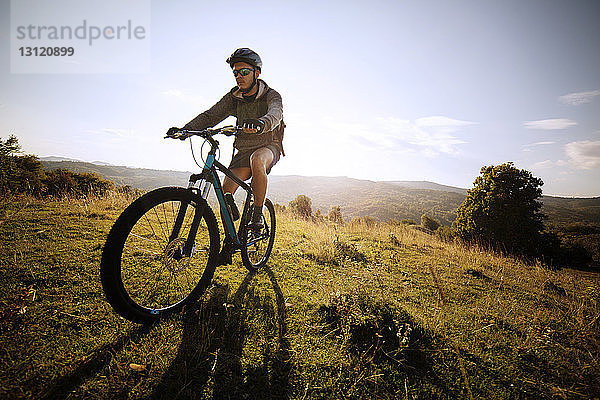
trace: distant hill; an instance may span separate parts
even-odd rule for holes
[[[333,206],[340,206],[343,216],[347,219],[363,216],[370,216],[379,220],[400,219],[412,219],[419,223],[422,214],[426,213],[448,226],[455,218],[457,208],[466,198],[466,189],[443,185],[425,181],[387,181],[379,182],[342,177],[310,177],[294,175],[286,176],[270,175],[269,180],[269,197],[276,203],[286,205],[298,195],[303,194],[311,198],[313,211],[319,209],[326,215]],[[51,161],[47,157],[41,159],[45,168],[50,170],[60,168],[67,169],[77,172],[94,172],[120,185],[127,185],[147,190],[167,185],[185,186],[191,172],[145,169],[70,161]],[[543,211],[550,217],[549,222],[558,226],[570,224],[576,222],[600,224],[600,198],[567,198],[543,196],[544,207]]]
[[[557,226],[564,226],[572,224],[576,222],[590,224],[600,224],[600,197],[588,198],[570,198],[543,196],[542,200],[544,204],[543,211],[549,218],[550,223]]]
[[[148,190],[162,186],[174,185],[185,186],[191,172],[146,169],[140,168],[134,168],[122,166],[102,165],[84,162],[64,161],[49,161],[41,159],[44,168],[48,170],[61,169],[65,169],[77,172],[88,172],[95,173],[120,185],[127,185],[138,188]]]
[[[438,184],[433,182],[425,181],[385,181],[385,183],[389,183],[407,187],[414,189],[423,189],[438,190],[458,193],[466,195],[468,189]]]
[[[87,163],[84,161],[80,160],[71,158],[56,156],[48,156],[46,157],[40,157],[39,159],[43,162],[66,162],[64,161],[70,162],[74,162]],[[102,161],[92,161],[91,164],[106,166],[111,166],[112,164]]]
[[[65,161],[78,162],[83,162],[83,161],[76,159],[69,158],[56,156],[48,156],[46,157],[40,157],[40,159],[43,163],[45,161],[52,162],[52,161],[59,162]]]
[[[304,194],[311,198],[313,210],[319,209],[326,215],[333,206],[340,206],[343,215],[347,218],[353,218],[361,216],[370,216],[380,220],[397,219],[412,219],[419,223],[422,214],[426,213],[447,225],[454,220],[457,207],[464,201],[465,195],[450,191],[426,189],[417,189],[391,182],[378,182],[341,177],[270,176],[269,181],[269,195],[271,199],[284,205],[299,194]]]

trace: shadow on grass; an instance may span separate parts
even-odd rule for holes
[[[351,367],[339,370],[343,379],[338,379],[340,386],[333,391],[347,393],[348,398],[393,398],[400,393],[408,399],[410,392],[419,391],[418,398],[463,398],[464,394],[460,385],[460,377],[456,363],[443,340],[421,326],[404,309],[392,306],[384,301],[375,300],[366,293],[356,293],[346,294],[336,293],[327,304],[319,307],[318,314],[323,324],[322,332],[324,336],[334,335],[343,340],[344,344],[343,348],[349,357]],[[441,358],[447,363],[453,364],[453,368],[443,371],[436,367]],[[385,377],[382,379],[362,379],[362,374],[367,371],[372,377]],[[451,370],[453,377],[447,376]],[[321,388],[319,395],[324,394]]]
[[[176,356],[172,363],[150,396],[151,399],[186,399],[212,396],[216,399],[241,398],[288,399],[288,388],[291,365],[289,361],[289,343],[286,337],[287,332],[285,302],[282,292],[272,271],[266,266],[262,271],[267,275],[273,287],[275,298],[255,290],[256,273],[248,273],[236,291],[231,295],[228,285],[214,285],[205,301],[187,309],[185,314],[182,340]],[[242,362],[244,344],[261,327],[265,329],[264,337],[260,337],[261,347],[260,362],[254,361],[244,369]]]
[[[38,397],[42,399],[55,399],[66,398],[68,394],[99,373],[103,368],[109,364],[114,354],[122,350],[126,345],[132,341],[136,341],[147,335],[152,330],[152,325],[145,325],[130,329],[128,333],[120,337],[112,343],[105,344],[95,350],[78,366],[70,373],[56,379],[48,385]]]
[[[549,352],[540,347],[519,350],[509,346],[501,340],[484,342],[486,347],[478,356],[457,345],[451,337],[446,337],[423,327],[403,308],[385,301],[374,299],[367,293],[337,293],[330,297],[328,304],[319,307],[318,314],[323,338],[337,337],[343,344],[341,348],[348,356],[350,368],[340,369],[336,387],[328,388],[320,385],[308,394],[332,398],[338,393],[345,393],[347,398],[397,398],[400,392],[403,398],[410,398],[410,393],[417,394],[415,398],[427,399],[490,398],[525,399],[584,398],[586,393],[599,393],[599,385],[591,366],[593,361],[582,354],[572,359],[582,365],[590,365],[587,370],[569,372],[569,367],[560,361],[556,362]],[[491,334],[495,329],[499,339],[504,335],[526,335],[505,321],[496,320],[486,327]],[[332,374],[329,370],[322,369],[315,372],[320,375]],[[363,379],[365,374],[383,379]]]

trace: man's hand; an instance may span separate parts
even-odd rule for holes
[[[260,134],[263,132],[265,124],[262,120],[258,119],[247,119],[242,122],[242,124],[243,132],[249,134]]]

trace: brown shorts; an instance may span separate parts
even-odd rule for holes
[[[236,151],[233,157],[229,166],[229,169],[245,167],[250,168],[250,158],[253,153],[259,149],[248,150]],[[262,146],[269,149],[273,154],[273,160],[266,170],[267,174],[269,174],[273,166],[279,161],[280,157],[280,152],[278,148],[272,144],[268,144],[270,145]]]

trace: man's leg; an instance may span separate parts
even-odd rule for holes
[[[262,210],[267,192],[267,167],[272,163],[274,156],[271,150],[267,148],[261,148],[255,151],[254,151],[250,159],[250,163],[252,175],[252,180],[251,185],[253,192],[254,201],[249,228],[255,234],[259,236],[264,226]]]
[[[223,181],[223,189],[224,193],[230,193],[234,194],[237,189],[240,186],[227,176],[226,175]],[[230,169],[240,180],[244,181],[248,179],[251,175],[251,169],[247,167],[241,167],[237,168]]]
[[[254,205],[262,207],[264,205],[267,189],[267,168],[273,161],[274,156],[271,150],[265,147],[263,147],[253,152],[250,161],[252,180],[251,185],[254,197]]]

